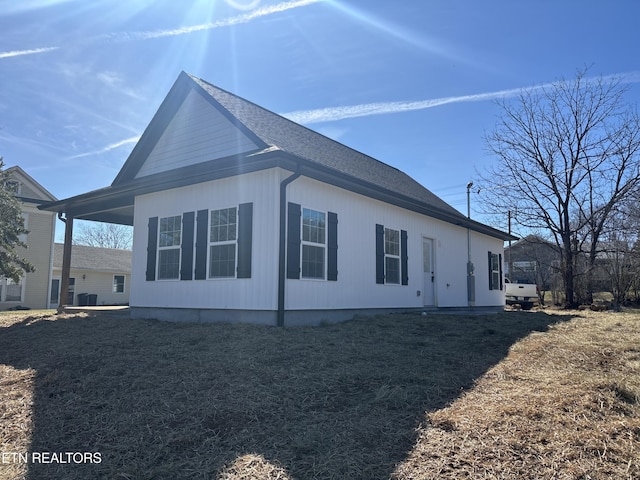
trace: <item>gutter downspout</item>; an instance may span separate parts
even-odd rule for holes
[[[287,205],[286,190],[287,186],[301,176],[299,165],[295,172],[280,183],[280,207],[279,230],[279,258],[278,285],[277,320],[277,326],[284,327],[285,301],[286,267],[286,233]]]

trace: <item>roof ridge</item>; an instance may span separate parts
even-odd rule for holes
[[[73,248],[86,248],[93,249],[108,250],[112,250],[122,252],[130,252],[133,250],[124,248],[106,247],[101,247],[89,245],[77,244],[73,244]],[[55,242],[56,247],[57,246],[63,246],[64,244],[59,242]]]
[[[184,72],[185,74],[198,83],[203,83],[210,87],[218,90],[226,94],[243,101],[253,106],[270,114],[275,115],[289,123],[296,128],[303,129],[316,135],[320,136],[333,143],[343,148],[346,148],[380,164],[397,171],[406,175],[406,173],[394,166],[380,160],[370,155],[353,148],[306,126],[306,125],[296,122],[279,113],[273,111],[252,101],[238,95],[223,88],[213,84],[201,78],[186,72]]]

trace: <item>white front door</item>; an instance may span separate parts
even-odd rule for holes
[[[433,248],[433,239],[423,237],[423,306],[435,306],[435,274]]]

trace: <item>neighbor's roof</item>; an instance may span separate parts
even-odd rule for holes
[[[131,250],[93,247],[81,245],[73,245],[71,259],[71,268],[81,270],[89,270],[105,272],[131,273]],[[54,258],[53,267],[56,269],[61,269],[63,260],[63,244],[54,244]]]
[[[20,200],[26,202],[39,204],[47,202],[56,201],[56,197],[53,195],[32,177],[28,174],[19,166],[13,166],[6,169],[5,171],[12,180],[16,180],[23,184],[21,189],[21,193],[15,196]]]
[[[303,175],[418,212],[501,239],[515,238],[492,227],[470,220],[402,171],[355,150],[194,76],[182,72],[110,187],[47,205],[46,209],[78,210],[78,218],[110,220],[106,218],[109,202],[120,210],[122,218],[132,217],[133,197],[137,195],[214,179],[233,171],[237,174],[277,166],[293,171],[298,170]],[[237,156],[226,162],[222,159],[195,165],[176,171],[136,178],[152,149],[173,117],[188,92],[197,90],[212,106],[220,111],[256,143],[258,150]],[[100,214],[95,216],[89,209]],[[85,208],[77,208],[84,203]]]

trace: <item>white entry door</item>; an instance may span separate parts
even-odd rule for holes
[[[435,306],[435,271],[434,264],[433,239],[423,237],[423,302],[424,306]]]

